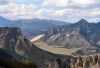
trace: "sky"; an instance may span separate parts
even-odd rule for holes
[[[56,20],[60,20],[68,22],[76,22],[82,18],[85,19],[90,22],[100,22],[100,0],[0,0],[0,16],[2,16],[8,19],[16,20],[17,19],[32,19],[36,18],[43,19]]]

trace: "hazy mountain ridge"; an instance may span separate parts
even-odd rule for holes
[[[39,35],[40,34],[47,34],[49,28],[51,27],[55,29],[55,27],[57,27],[62,25],[69,24],[67,22],[55,20],[51,20],[41,19],[28,19],[24,20],[17,20],[13,22],[19,23],[17,22],[21,23],[21,26],[17,26],[21,28],[23,33],[25,36],[30,38],[30,37]]]
[[[48,28],[51,27],[61,26],[62,25],[67,24],[67,23],[63,21],[53,20],[39,19],[30,19],[16,20],[9,20],[5,18],[1,17],[0,18],[0,26],[3,27],[19,27],[22,31],[25,36],[30,37],[34,35],[35,35],[47,32]]]
[[[63,24],[66,24],[65,22],[62,22],[62,21],[55,21],[55,20],[45,20],[45,19],[29,19],[29,20],[17,20],[16,22],[18,22],[22,24],[22,26],[20,26],[20,28],[22,29],[23,33],[27,34],[25,36],[38,35],[38,34],[46,33],[49,27],[55,27]],[[18,27],[19,27],[19,26]]]

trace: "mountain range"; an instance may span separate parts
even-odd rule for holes
[[[5,18],[1,17],[0,18],[0,27],[19,27],[22,31],[23,34],[28,38],[29,38],[35,35],[40,35],[38,34],[44,33],[48,31],[48,28],[53,27],[55,27],[67,24],[69,24],[63,21],[53,20],[39,19],[30,19],[16,20],[9,20]]]
[[[71,59],[65,62],[67,62],[71,64],[72,61],[71,60],[74,59],[72,56],[68,56],[55,54],[49,52],[41,49],[39,48],[28,40],[25,36],[27,36],[27,33],[31,34],[29,32],[35,33],[34,29],[34,26],[37,29],[39,28],[39,29],[39,31],[37,32],[36,31],[36,35],[40,34],[39,32],[41,29],[44,30],[46,29],[47,31],[46,33],[49,35],[45,35],[46,39],[47,40],[43,40],[51,46],[55,45],[70,49],[71,48],[79,48],[81,49],[76,52],[72,54],[75,55],[89,55],[93,54],[100,53],[100,22],[98,23],[88,23],[86,20],[82,19],[76,23],[70,24],[66,24],[66,22],[63,22],[63,24],[60,20],[61,24],[56,24],[60,21],[56,21],[50,22],[52,20],[42,20],[36,19],[35,21],[33,20],[18,20],[14,21],[8,20],[2,17],[0,17],[0,59],[2,59],[7,60],[5,61],[12,59],[10,60],[25,61],[31,61],[35,63],[42,64],[42,66],[47,66],[47,64],[52,63],[57,64],[55,59],[56,58],[62,58],[64,60],[65,56],[68,60],[69,58]],[[93,58],[92,56],[92,60],[94,57],[95,61],[94,59],[93,63],[97,64],[99,61],[99,55],[98,57],[98,61],[96,61],[97,59],[97,54],[95,59],[95,55]],[[78,58],[77,57],[75,60],[77,59],[77,63],[78,62]],[[79,59],[81,60],[85,58],[83,58]],[[42,23],[41,25],[40,25],[38,24]],[[44,23],[46,23],[46,27]],[[58,63],[59,61],[59,59],[57,61]],[[48,21],[49,23],[49,24],[47,23]],[[38,27],[42,26],[40,28]],[[84,59],[88,60],[87,59],[87,58]],[[97,67],[99,65],[98,63]],[[52,23],[55,22],[57,23]],[[49,26],[49,31],[48,29]],[[49,60],[51,61],[46,61]],[[44,68],[46,67],[41,67]],[[34,35],[33,33],[32,35]],[[44,63],[45,61],[45,65]],[[76,64],[76,61],[75,62]]]
[[[54,44],[62,47],[69,48],[84,48],[79,51],[75,53],[79,54],[77,53],[85,51],[88,52],[84,54],[87,54],[96,53],[100,52],[99,47],[100,49],[100,22],[96,23],[90,23],[83,19],[81,19],[81,20],[77,22],[72,24],[61,21],[55,20],[38,19],[32,19],[16,20],[9,20],[2,17],[0,17],[0,26],[3,27],[19,27],[22,31],[23,35],[29,39],[42,34],[46,34],[46,41],[47,43],[53,45],[51,44],[55,45]],[[94,52],[91,52],[92,51]]]
[[[100,23],[88,23],[86,20],[82,19],[76,23],[70,25],[65,28],[67,29],[63,32],[61,32],[57,34],[50,37],[47,41],[48,44],[53,45],[51,44],[56,45],[63,47],[70,48],[82,48],[82,50],[80,52],[82,51],[83,53],[83,50],[85,54],[97,53],[100,52]],[[79,53],[79,51],[77,52]]]

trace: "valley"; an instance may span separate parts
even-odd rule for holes
[[[81,49],[79,48],[74,48],[66,49],[68,48],[59,47],[56,45],[51,45],[51,46],[46,43],[42,41],[38,42],[33,43],[39,48],[52,53],[57,54],[64,55],[68,55],[75,56],[72,54],[79,50]]]

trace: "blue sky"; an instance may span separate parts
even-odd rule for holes
[[[83,18],[90,22],[100,22],[100,0],[0,0],[0,16],[2,16],[9,19],[31,19],[36,18],[43,19],[47,19],[62,20],[68,22],[76,22],[80,19]]]

